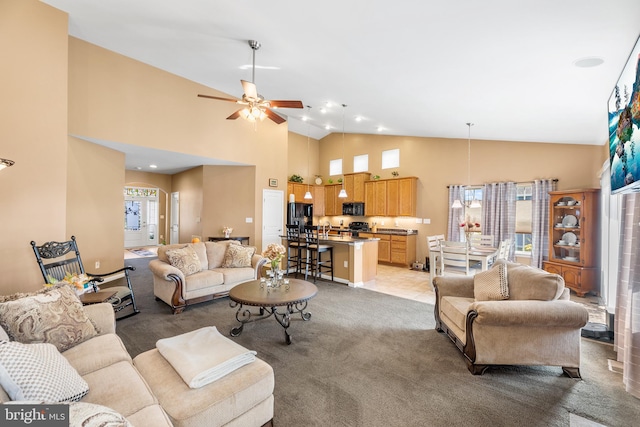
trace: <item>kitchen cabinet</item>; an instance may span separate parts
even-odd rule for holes
[[[324,215],[329,216],[342,215],[342,206],[343,200],[338,197],[339,192],[342,188],[342,184],[332,184],[324,186],[325,197],[324,198],[325,201],[324,206]]]
[[[386,205],[387,216],[417,216],[417,205],[416,201],[417,195],[417,177],[406,177],[387,180],[387,207]]]
[[[343,202],[365,202],[365,182],[370,180],[371,173],[366,172],[359,172],[361,173],[344,174],[344,178],[345,190],[347,193],[347,197]]]
[[[415,261],[416,247],[416,235],[391,235],[391,245],[390,262],[394,264],[410,265]]]
[[[599,189],[587,189],[585,190],[559,191],[550,192],[549,235],[549,249],[548,260],[543,263],[544,270],[560,275],[564,278],[566,287],[574,291],[579,296],[583,296],[588,293],[598,294],[600,290],[599,283]]]
[[[387,180],[376,180],[365,182],[365,216],[386,216],[387,214],[386,208],[387,190]]]
[[[401,235],[378,233],[370,233],[360,232],[358,237],[372,238],[376,238],[380,239],[378,243],[378,262],[406,265],[411,265],[415,261],[416,247],[416,234],[406,235]]]
[[[325,191],[324,186],[319,185],[311,187],[312,191],[313,199],[313,210],[314,216],[325,216]]]
[[[287,182],[287,192],[286,199],[289,203],[289,195],[294,193],[295,202],[300,203],[309,203],[303,198],[307,190],[307,184],[301,183],[291,182]]]

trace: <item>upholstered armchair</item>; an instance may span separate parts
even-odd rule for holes
[[[573,378],[580,378],[580,359],[581,329],[588,321],[588,311],[581,305],[569,300],[569,289],[565,287],[562,277],[525,265],[498,260],[492,268],[473,277],[463,276],[438,276],[433,281],[436,294],[435,317],[437,331],[446,333],[464,355],[468,368],[473,375],[482,374],[490,365],[539,365],[560,366],[565,374]]]

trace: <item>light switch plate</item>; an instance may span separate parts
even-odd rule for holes
[[[430,224],[431,220],[430,222],[430,218],[424,218],[423,221],[424,224]]]
[[[423,222],[421,218],[416,218],[416,222],[417,224],[421,224]]]
[[[246,219],[245,217],[245,222],[247,223],[251,223],[253,222],[253,218],[251,217],[247,217]]]

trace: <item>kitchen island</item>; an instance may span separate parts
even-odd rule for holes
[[[375,279],[377,274],[378,250],[378,238],[364,238],[344,236],[330,236],[319,238],[320,244],[329,245],[333,247],[333,259],[334,281],[347,284],[352,287],[360,287],[365,283]],[[332,277],[327,273],[323,273],[322,277],[329,280]],[[286,239],[283,239],[283,244],[286,244]]]

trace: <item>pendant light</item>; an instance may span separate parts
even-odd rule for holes
[[[344,151],[345,143],[344,145],[345,135],[345,112],[346,104],[342,104],[343,110],[342,125],[343,129],[342,136],[342,167],[343,171],[342,188],[339,193],[338,196],[340,198],[347,198],[348,196],[344,186],[344,160],[345,162],[344,155]]]
[[[308,125],[307,128],[307,180],[308,178],[307,190],[304,196],[305,201],[306,200],[310,200],[312,199],[312,195],[310,191],[310,165],[309,167],[310,161],[310,125],[309,118],[307,118]],[[311,107],[307,106],[308,111],[309,111]]]
[[[466,197],[465,197],[467,189],[465,189],[461,198],[463,200],[457,199],[452,204],[452,209],[459,209],[464,207],[469,208],[480,208],[481,206],[480,202],[475,198],[475,191],[471,201],[468,201]],[[471,131],[471,127],[475,124],[467,121],[468,131],[468,171],[467,188],[471,188],[471,141],[470,137]]]

